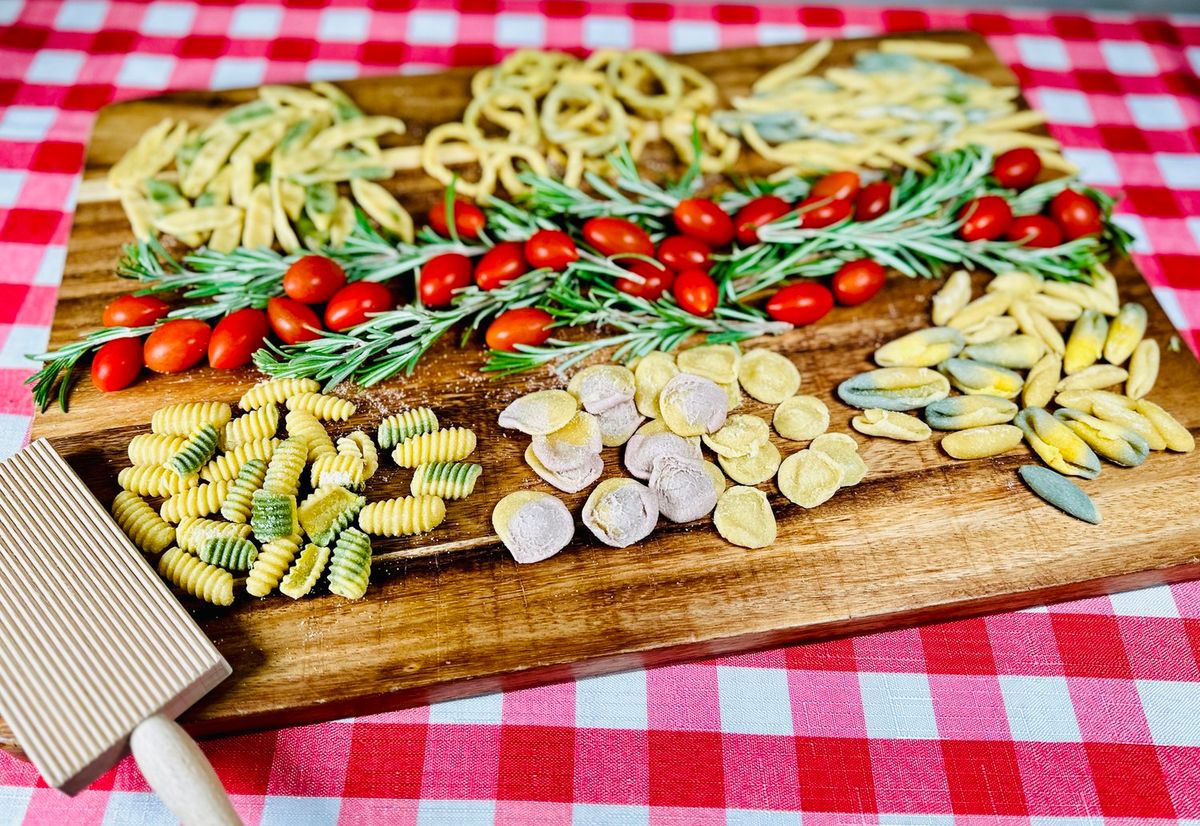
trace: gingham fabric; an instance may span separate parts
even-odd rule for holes
[[[966,621],[620,675],[204,744],[246,823],[316,826],[325,823],[826,824],[985,824],[989,826],[1200,823],[1200,584],[1186,584]],[[173,88],[229,87],[491,63],[516,46],[637,47],[678,51],[934,27],[967,27],[982,32],[1017,75],[1089,182],[1123,196],[1120,221],[1138,236],[1137,260],[1184,339],[1196,348],[1200,303],[1200,20],[850,9],[523,0],[347,5],[306,0],[281,6],[105,2],[0,2],[0,456],[17,449],[27,437],[31,406],[22,382],[31,370],[22,354],[42,349],[51,322],[81,163],[94,111],[109,102]],[[28,765],[0,754],[0,824],[170,823],[129,759],[73,800],[46,788]]]

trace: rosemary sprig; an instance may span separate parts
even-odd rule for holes
[[[59,406],[64,413],[68,411],[68,400],[75,368],[83,357],[110,341],[122,338],[146,335],[153,330],[153,326],[138,327],[110,327],[95,331],[55,351],[27,356],[33,361],[44,362],[44,366],[25,381],[26,385],[32,385],[32,396],[39,411],[45,411],[56,388]]]

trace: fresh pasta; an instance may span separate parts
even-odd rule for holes
[[[444,500],[435,496],[407,496],[369,503],[359,512],[359,527],[368,534],[391,537],[412,535],[429,532],[441,524],[446,514]]]
[[[266,491],[270,493],[295,496],[307,460],[307,450],[304,442],[295,437],[290,437],[281,442],[274,452],[268,464],[262,487]]]
[[[332,550],[328,576],[330,592],[349,599],[361,599],[365,594],[370,579],[372,550],[369,537],[361,531],[353,528],[349,528],[341,532]]]
[[[239,407],[243,410],[248,411],[274,404],[282,404],[292,397],[305,393],[312,393],[320,391],[320,385],[317,381],[307,378],[277,378],[258,383],[243,394],[239,401]]]
[[[380,422],[377,437],[380,448],[390,449],[404,441],[419,435],[439,430],[439,421],[434,411],[427,407],[418,407],[388,416]]]
[[[336,486],[358,490],[363,488],[365,477],[365,469],[363,459],[357,455],[346,453],[337,453],[333,455],[321,456],[312,463],[311,480],[313,488]]]
[[[319,420],[334,421],[343,421],[348,419],[354,414],[356,407],[353,402],[339,397],[313,392],[297,394],[289,398],[286,403],[289,410],[294,411],[302,410],[309,412]]]
[[[158,410],[152,415],[151,429],[154,434],[188,437],[202,425],[209,424],[217,428],[223,428],[230,420],[233,414],[229,404],[218,402],[194,402],[169,405]]]
[[[158,515],[150,505],[137,494],[127,491],[122,491],[115,498],[112,505],[112,515],[120,528],[138,548],[145,552],[153,554],[161,553],[175,541],[175,529]]]
[[[295,495],[276,493],[263,489],[254,492],[252,499],[250,526],[255,538],[262,542],[266,542],[297,533],[299,527]]]
[[[200,559],[205,562],[232,571],[248,571],[258,556],[258,551],[253,542],[247,539],[225,536],[216,536],[208,539],[202,547],[199,553]]]
[[[144,496],[165,498],[197,486],[199,482],[198,474],[180,475],[162,465],[136,465],[121,470],[118,475],[118,484],[125,490]]]
[[[260,460],[264,463],[270,459],[280,440],[272,439],[261,439],[244,443],[235,448],[215,457],[200,470],[200,478],[209,481],[232,481],[249,460]]]
[[[221,481],[202,484],[173,495],[165,500],[160,509],[160,514],[164,520],[177,524],[185,517],[202,517],[218,512],[228,492],[230,482]]]
[[[472,430],[458,426],[419,435],[406,440],[397,445],[392,454],[393,459],[399,467],[414,468],[419,465],[435,462],[452,462],[464,459],[472,453],[476,446],[476,435]]]
[[[410,484],[410,492],[414,495],[432,495],[448,500],[458,500],[470,496],[483,469],[479,464],[460,462],[437,462],[417,466]]]
[[[299,552],[303,539],[299,533],[288,537],[281,537],[263,544],[248,574],[246,586],[248,594],[258,597],[265,597],[276,588]]]
[[[197,554],[208,539],[214,536],[228,536],[240,538],[248,538],[252,532],[249,525],[232,523],[200,517],[185,517],[176,527],[176,542],[179,548],[190,553]]]
[[[130,441],[127,451],[130,462],[134,465],[162,465],[169,461],[183,446],[187,441],[186,437],[151,433],[137,435]]]
[[[279,408],[274,404],[267,404],[230,421],[225,427],[223,435],[225,451],[232,450],[251,442],[269,439],[275,436],[279,422]]]
[[[178,548],[171,548],[160,557],[158,567],[159,574],[177,587],[194,597],[219,606],[230,606],[233,601],[233,579],[230,573],[218,567],[208,564]]]
[[[331,550],[327,547],[308,544],[294,562],[280,584],[279,591],[293,599],[298,599],[309,593],[319,580],[328,562]]]
[[[217,429],[213,425],[206,423],[200,426],[179,448],[165,463],[168,468],[183,476],[198,472],[205,463],[209,461],[215,451],[219,435]]]
[[[221,504],[220,514],[231,523],[248,523],[251,514],[253,493],[261,488],[266,474],[267,464],[263,459],[249,459],[241,468]]]
[[[299,507],[299,522],[305,533],[318,545],[330,545],[339,534],[350,525],[366,503],[365,498],[354,494],[341,487],[328,487],[319,489],[309,495]]]
[[[327,455],[334,455],[336,451],[333,443],[326,429],[312,413],[306,410],[296,410],[288,413],[285,421],[288,434],[291,438],[301,440],[305,446],[307,459],[311,461]]]
[[[378,469],[379,465],[378,451],[374,443],[368,435],[362,431],[355,431],[339,439],[336,446],[339,455],[350,455],[357,456],[362,459],[364,480],[369,480]]]

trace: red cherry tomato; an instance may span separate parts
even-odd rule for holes
[[[529,268],[524,256],[521,242],[508,241],[497,244],[481,257],[475,268],[475,282],[482,290],[491,290],[504,286],[526,272]]]
[[[647,232],[635,224],[625,219],[613,217],[596,217],[585,222],[582,228],[583,238],[602,255],[609,256],[627,253],[634,253],[647,256],[653,256],[654,252],[653,244]]]
[[[999,155],[994,161],[993,174],[996,179],[1003,187],[1015,189],[1025,189],[1035,182],[1042,168],[1042,163],[1038,155],[1033,149],[1026,147],[1019,147],[1007,151]]]
[[[957,217],[963,222],[958,231],[959,237],[970,242],[983,240],[993,241],[1003,237],[1012,221],[1012,210],[1005,199],[996,195],[985,195],[970,200],[961,207]]]
[[[848,200],[832,200],[825,198],[811,196],[800,203],[797,210],[800,215],[800,225],[805,228],[813,229],[827,227],[841,222],[849,218],[853,211],[853,203]]]
[[[798,326],[810,324],[825,316],[832,309],[834,302],[833,294],[820,283],[808,281],[786,286],[776,292],[768,301],[767,312],[772,319],[791,323]]]
[[[1028,215],[1014,218],[1006,234],[1007,240],[1022,243],[1028,247],[1043,248],[1054,247],[1062,244],[1063,236],[1061,230],[1050,218],[1040,215]]]
[[[275,335],[286,344],[293,344],[318,338],[322,327],[320,319],[315,311],[307,305],[286,297],[275,297],[268,300],[267,311],[270,326]],[[305,329],[309,327],[315,328],[313,330]]]
[[[270,328],[266,313],[260,309],[244,308],[230,314],[217,323],[213,331],[208,347],[208,364],[215,369],[231,369],[241,367],[249,363],[254,352],[262,347]]]
[[[91,376],[94,386],[102,392],[110,392],[123,389],[131,384],[138,376],[143,366],[143,345],[138,337],[127,337],[110,341],[101,346],[93,358],[91,366]]]
[[[877,181],[867,185],[857,194],[855,209],[855,218],[859,221],[871,221],[887,213],[892,208],[893,185],[886,181]]]
[[[534,307],[526,307],[508,310],[502,313],[491,322],[485,334],[486,343],[491,349],[514,352],[519,344],[534,346],[542,345],[550,336],[553,317],[544,310]]]
[[[833,292],[838,302],[845,306],[854,306],[865,302],[875,296],[884,286],[886,275],[884,268],[872,259],[864,258],[845,262],[834,275],[832,281]]]
[[[678,272],[689,269],[696,269],[707,272],[712,266],[710,247],[700,240],[684,235],[666,237],[659,245],[656,255],[657,260],[673,271]]]
[[[765,195],[753,199],[740,209],[734,219],[737,241],[745,247],[758,242],[758,229],[786,215],[793,208],[785,200],[773,195]]]
[[[326,327],[339,332],[367,321],[369,314],[383,312],[393,308],[394,303],[390,289],[386,285],[376,282],[360,281],[348,285],[334,295],[326,306],[324,318]]]
[[[578,250],[574,242],[567,233],[559,230],[542,229],[537,231],[524,244],[524,255],[529,265],[535,268],[546,268],[556,271],[560,271],[579,258]]]
[[[418,286],[421,300],[425,306],[434,309],[449,306],[457,291],[472,284],[472,272],[471,261],[467,256],[457,253],[445,253],[429,259],[421,269]]]
[[[455,230],[459,238],[468,240],[477,239],[486,225],[486,218],[483,212],[475,205],[456,198],[453,204],[453,217]],[[441,236],[450,237],[450,225],[448,219],[445,198],[438,201],[430,210],[428,220],[431,227]]]
[[[715,309],[718,302],[718,288],[716,282],[706,273],[700,270],[686,270],[677,276],[672,287],[672,293],[681,308],[696,316],[709,316]]]
[[[204,358],[211,334],[210,326],[202,321],[194,319],[174,319],[162,323],[146,338],[143,349],[144,364],[151,370],[161,373],[178,373],[196,365]]]
[[[1090,197],[1066,188],[1051,200],[1049,208],[1050,216],[1062,231],[1064,238],[1069,241],[1088,236],[1099,235],[1102,230],[1102,224],[1100,208]]]
[[[120,326],[131,327],[147,326],[166,316],[170,309],[168,304],[157,297],[149,296],[122,295],[112,300],[103,310],[102,323],[104,327],[116,327]]]
[[[618,278],[614,285],[616,289],[627,294],[653,301],[658,299],[664,292],[672,286],[674,279],[674,272],[667,268],[662,268],[644,261],[636,260],[627,264],[625,268],[642,277],[642,283],[626,278]]]
[[[288,297],[306,304],[319,304],[328,301],[330,297],[346,284],[346,274],[340,265],[325,256],[315,255],[308,255],[298,259],[289,266],[283,277],[282,284],[284,292]]]
[[[839,200],[845,200],[853,198],[859,191],[861,183],[858,173],[851,171],[841,171],[828,174],[819,179],[814,183],[809,192],[809,198],[827,198]]]
[[[684,234],[702,241],[714,248],[726,246],[731,242],[735,234],[734,224],[731,218],[716,204],[710,200],[698,198],[689,198],[681,201],[674,209],[673,214],[676,227]]]

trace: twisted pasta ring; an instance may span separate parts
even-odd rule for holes
[[[457,179],[456,188],[458,192],[468,197],[474,198],[489,194],[493,191],[496,179],[496,168],[485,161],[485,148],[474,143],[463,123],[451,122],[434,127],[428,134],[421,148],[421,162],[426,172],[437,180],[444,186],[449,186]],[[440,147],[449,144],[456,144],[469,148],[472,160],[481,166],[481,177],[476,181],[472,182],[456,175],[442,160],[439,153]]]
[[[484,117],[508,131],[507,142],[537,147],[541,137],[534,98],[529,92],[515,87],[505,86],[492,86],[470,102],[464,113],[462,124],[467,134],[476,145],[491,141],[484,131],[479,119]]]

